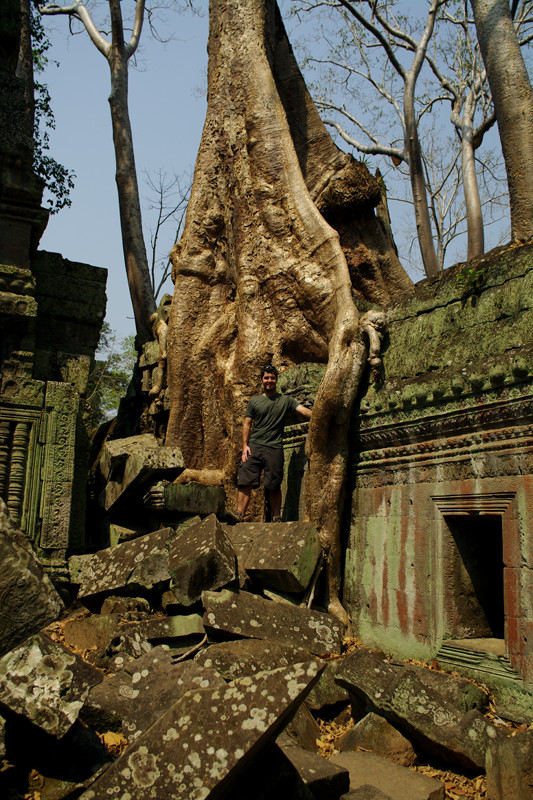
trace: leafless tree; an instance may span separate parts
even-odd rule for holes
[[[471,0],[479,42],[492,93],[507,174],[511,209],[511,222],[512,238],[517,241],[525,241],[533,235],[533,92],[520,47],[520,42],[513,20],[522,4],[524,14],[531,16],[532,3],[523,3],[513,0],[511,8],[506,0]]]
[[[124,256],[130,294],[134,312],[137,333],[145,337],[150,335],[150,317],[156,308],[143,234],[140,202],[131,126],[128,107],[128,62],[137,50],[142,30],[145,13],[145,0],[136,0],[133,27],[127,42],[120,0],[107,0],[110,17],[110,38],[99,30],[86,6],[80,0],[76,0],[71,6],[48,4],[39,6],[42,15],[67,15],[71,26],[76,21],[82,24],[97,49],[106,59],[110,68],[111,88],[109,99],[111,114],[116,165],[116,175]]]
[[[182,232],[192,182],[189,175],[174,175],[170,178],[164,170],[160,170],[154,175],[145,172],[145,180],[149,190],[149,195],[145,199],[146,210],[155,212],[155,220],[150,232],[150,279],[156,301],[164,285],[170,278],[172,265],[169,255],[170,250],[178,241]],[[161,234],[171,226],[173,231],[173,239],[170,245],[166,237],[163,247],[163,255],[160,249]]]

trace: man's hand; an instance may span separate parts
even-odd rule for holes
[[[247,461],[249,456],[251,455],[251,451],[249,446],[247,445],[246,444],[243,448],[242,453],[242,461],[243,463]]]

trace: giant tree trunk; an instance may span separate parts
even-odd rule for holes
[[[512,240],[525,241],[533,235],[533,92],[511,17],[508,0],[471,0],[479,43],[492,94],[507,175],[510,200]]]
[[[233,491],[240,454],[240,431],[247,399],[258,390],[260,366],[271,362],[281,369],[306,361],[328,362],[323,386],[339,387],[335,397],[320,391],[309,433],[310,483],[316,495],[308,505],[309,517],[316,520],[327,551],[339,528],[325,530],[320,520],[330,519],[326,507],[338,510],[346,465],[344,452],[337,460],[331,494],[323,495],[329,465],[338,455],[330,440],[324,442],[324,430],[335,428],[335,441],[345,444],[351,408],[366,355],[366,345],[360,330],[354,294],[380,306],[412,287],[372,210],[380,198],[380,187],[364,166],[339,150],[330,139],[309,96],[293,56],[274,0],[212,0],[210,14],[208,108],[183,235],[172,254],[175,291],[169,322],[168,350],[171,409],[166,443],[180,446],[189,469],[222,472],[229,497]]]

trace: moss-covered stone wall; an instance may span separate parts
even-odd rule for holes
[[[512,667],[533,683],[533,456],[533,247],[529,245],[494,252],[468,265],[460,265],[418,285],[414,297],[390,310],[388,335],[384,344],[382,381],[368,385],[358,400],[352,446],[354,457],[351,467],[351,518],[345,569],[345,601],[353,619],[355,632],[364,642],[404,657],[434,658],[447,639],[502,636]],[[501,594],[501,624],[482,617],[492,595]],[[480,600],[463,587],[470,581],[489,597]],[[500,614],[488,609],[488,617]]]

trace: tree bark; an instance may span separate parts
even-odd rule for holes
[[[241,449],[239,435],[247,399],[258,391],[260,365],[274,363],[280,370],[307,361],[328,363],[323,383],[340,389],[333,401],[327,391],[319,392],[309,436],[310,481],[322,498],[322,504],[308,503],[308,516],[317,522],[326,551],[339,533],[338,525],[327,532],[320,521],[338,516],[346,467],[345,449],[351,408],[368,348],[360,333],[355,296],[383,305],[413,287],[372,210],[381,197],[379,185],[362,164],[340,151],[331,140],[311,100],[293,56],[274,0],[212,0],[210,8],[208,107],[183,236],[172,252],[175,291],[169,320],[168,359],[171,406],[166,443],[180,445],[188,468],[207,471],[222,470],[228,498],[233,493]],[[329,496],[325,490],[329,466],[339,450]],[[327,428],[335,431],[336,448],[324,434]]]
[[[507,0],[471,0],[478,38],[492,94],[506,169],[510,200],[512,237],[513,241],[525,241],[533,235],[533,92],[513,24]]]
[[[111,90],[109,101],[111,114],[116,167],[116,177],[123,248],[128,284],[134,312],[137,333],[147,339],[152,337],[150,318],[157,308],[151,283],[142,226],[142,219],[134,154],[133,140],[128,105],[128,60],[130,52],[124,41],[124,33],[120,0],[108,0],[111,14],[112,43],[107,55],[111,79]]]
[[[473,110],[474,101],[472,91],[466,100],[461,123],[461,150],[463,183],[467,220],[467,261],[484,253],[484,228],[479,188],[476,174],[475,157],[473,138]]]

